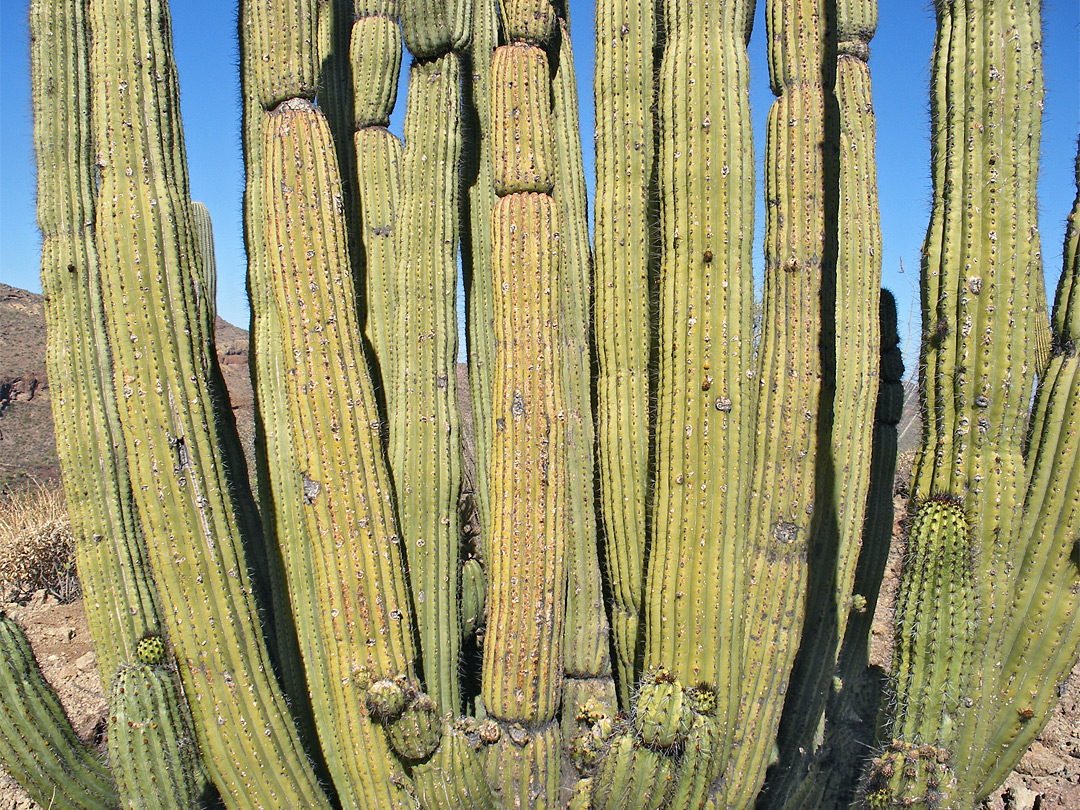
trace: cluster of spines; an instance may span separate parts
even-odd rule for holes
[[[41,806],[67,810],[115,810],[121,805],[116,784],[105,763],[91,747],[79,740],[65,714],[58,697],[41,673],[25,634],[11,617],[0,611],[0,764]]]

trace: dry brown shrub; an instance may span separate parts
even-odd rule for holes
[[[59,483],[35,483],[22,490],[0,494],[0,600],[22,600],[37,591],[44,590],[64,603],[79,597],[80,589],[76,574],[73,535],[62,488]]]

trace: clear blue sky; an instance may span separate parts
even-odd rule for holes
[[[880,19],[871,59],[878,130],[877,156],[884,241],[884,284],[897,294],[901,326],[911,324],[905,354],[910,359],[917,346],[918,315],[917,292],[919,257],[929,206],[928,79],[934,27],[931,1],[879,0]],[[239,132],[238,57],[235,30],[235,3],[176,0],[171,5],[182,92],[182,106],[193,198],[205,202],[211,213],[215,229],[219,312],[228,320],[245,328],[248,320],[240,217],[242,180]],[[35,223],[31,109],[29,98],[27,4],[24,0],[0,0],[0,281],[39,292],[39,239]],[[1047,277],[1053,285],[1060,271],[1064,220],[1074,196],[1072,167],[1080,124],[1080,4],[1075,0],[1047,0],[1043,11],[1046,97],[1040,182],[1040,224]],[[587,180],[592,193],[592,84],[593,4],[569,0],[582,108],[581,113]],[[764,0],[760,0],[751,46],[752,90],[759,171],[764,147],[763,125],[770,100],[764,54]],[[393,127],[400,135],[404,104],[403,86]],[[762,231],[760,214],[754,261],[760,265]]]

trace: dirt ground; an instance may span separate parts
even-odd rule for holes
[[[63,605],[39,592],[25,605],[12,604],[0,606],[22,624],[26,631],[47,679],[54,685],[78,733],[85,739],[102,742],[106,705],[87,629],[81,601]],[[1080,810],[1080,669],[1079,665],[1073,673],[1063,698],[1043,732],[1003,787],[986,805],[988,810]],[[891,644],[890,616],[897,584],[902,550],[899,527],[895,532],[888,573],[872,631],[874,663],[888,666]],[[0,810],[38,810],[38,806],[8,777],[0,775]],[[898,497],[898,528],[902,517],[903,501]]]

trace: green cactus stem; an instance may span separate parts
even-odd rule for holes
[[[303,524],[312,545],[310,571],[293,566],[304,560],[286,550],[293,602],[318,606],[310,638],[302,625],[300,642],[312,690],[319,733],[341,757],[328,763],[339,791],[352,790],[358,798],[387,808],[407,805],[406,777],[397,770],[382,735],[356,694],[359,671],[387,676],[411,674],[414,653],[403,557],[390,495],[389,475],[381,450],[374,391],[360,348],[360,334],[353,288],[345,274],[349,266],[343,219],[333,204],[341,189],[326,119],[307,101],[297,99],[282,104],[268,117],[265,132],[265,186],[261,194],[270,243],[283,246],[275,254],[268,274],[286,351],[298,364],[284,382],[296,467],[276,474],[301,481]],[[303,312],[301,319],[285,319],[289,312]]]
[[[1032,415],[1032,436],[1028,455],[1030,470],[1022,533],[1029,538],[1012,583],[1013,601],[1004,665],[999,678],[997,714],[979,764],[982,779],[977,795],[989,794],[1002,781],[1045,724],[1080,653],[1080,547],[1076,544],[1080,528],[1080,470],[1075,462],[1080,450],[1080,252],[1080,155],[1077,166],[1078,195],[1067,223],[1063,267],[1053,311],[1053,353],[1042,377]]]
[[[489,445],[489,429],[494,363],[494,310],[490,214],[496,200],[492,160],[491,79],[492,57],[498,40],[498,14],[495,0],[475,0],[473,9],[470,50],[464,57],[472,69],[466,71],[464,105],[467,137],[463,157],[463,178],[467,185],[468,228],[463,228],[461,255],[467,312],[466,325],[469,381],[476,465],[476,486],[472,497],[479,517],[479,554],[486,556],[490,525],[487,505],[488,489],[486,482]]]
[[[433,58],[414,61],[409,76],[399,218],[408,226],[397,229],[393,361],[387,381],[389,393],[390,459],[394,477],[402,538],[409,558],[410,582],[428,692],[443,711],[457,714],[461,709],[459,670],[461,634],[457,602],[460,583],[460,540],[457,507],[463,481],[456,367],[458,330],[456,301],[458,232],[460,215],[459,170],[462,154],[462,111],[460,59],[447,40]],[[405,0],[402,13],[407,46],[420,48],[413,29],[435,24],[436,20],[423,18],[426,2]],[[462,0],[446,11],[460,16],[471,4]],[[435,47],[427,35],[422,41],[428,49]],[[423,48],[413,56],[431,56]]]
[[[653,123],[650,111],[653,101],[653,4],[637,0],[604,0],[596,4],[596,45],[594,82],[596,175],[594,259],[594,337],[597,348],[597,469],[611,602],[612,630],[619,704],[624,711],[630,710],[630,694],[636,682],[635,668],[642,597],[648,455],[649,395],[649,276],[654,269],[650,251],[649,189],[653,168]]]
[[[559,209],[561,286],[556,295],[567,402],[566,435],[568,453],[567,570],[568,580],[564,651],[565,691],[567,706],[577,706],[594,697],[614,704],[615,693],[611,670],[609,630],[598,557],[598,535],[593,486],[595,433],[591,406],[590,315],[592,267],[587,218],[587,205],[578,120],[578,97],[568,18],[560,15],[558,68],[552,82],[553,100],[554,144],[558,175],[552,195]],[[566,740],[573,736],[573,712],[563,712]]]
[[[121,668],[111,691],[108,741],[110,760],[123,801],[123,810],[188,810],[200,806],[206,784],[190,719],[177,711],[177,706],[184,705],[169,672],[160,665],[142,665]]]
[[[254,595],[264,585],[249,571],[244,539],[261,541],[257,516],[243,489],[244,463],[238,440],[228,418],[208,311],[196,305],[192,261],[195,245],[188,208],[189,195],[179,122],[179,102],[167,11],[158,3],[97,0],[91,4],[94,135],[100,154],[96,230],[103,280],[108,340],[114,348],[113,376],[136,503],[143,526],[155,581],[164,602],[181,607],[167,617],[180,677],[193,710],[198,743],[226,803],[232,807],[327,806],[297,738],[282,695],[274,680]],[[138,129],[124,124],[133,119],[142,122]],[[251,558],[266,560],[265,551],[259,550]]]
[[[193,201],[191,205],[193,223],[198,244],[198,265],[199,271],[197,293],[201,299],[205,299],[205,306],[209,309],[212,319],[216,317],[216,304],[217,276],[212,223],[208,209],[203,202]]]
[[[931,83],[931,132],[934,196],[923,258],[923,364],[919,382],[925,398],[924,442],[916,463],[912,496],[923,501],[937,491],[961,497],[977,543],[972,553],[980,613],[974,629],[968,698],[980,709],[966,714],[949,750],[959,782],[958,795],[977,797],[987,791],[985,768],[996,769],[1000,750],[988,751],[988,736],[1021,732],[1018,711],[1026,710],[1029,697],[1000,680],[1011,678],[1001,667],[1026,616],[1017,610],[1015,577],[1030,542],[1039,544],[1025,504],[1029,500],[1056,515],[1066,506],[1057,494],[1045,499],[1031,477],[1033,455],[1025,452],[1042,317],[1040,249],[1035,190],[1043,91],[1038,3],[1013,4],[973,0],[936,4],[938,31]],[[1029,435],[1040,435],[1044,427],[1036,410]],[[1028,572],[1037,581],[1043,577],[1041,562]],[[1058,599],[1047,590],[1037,600]],[[1067,477],[1069,464],[1056,468]]]
[[[112,775],[96,751],[78,739],[67,718],[56,694],[42,676],[24,633],[10,616],[0,611],[0,767],[13,776],[39,805],[60,810],[115,810],[120,807],[120,799]]]
[[[819,347],[826,317],[821,311],[823,291],[830,292],[829,278],[835,278],[836,255],[825,236],[832,223],[827,192],[826,105],[832,94],[829,71],[821,70],[836,58],[829,53],[826,4],[812,0],[771,0],[766,7],[771,87],[777,97],[770,111],[766,147],[766,197],[764,310],[758,372],[757,421],[746,554],[750,562],[734,601],[746,615],[735,638],[741,639],[742,702],[735,722],[737,752],[728,765],[723,796],[732,808],[748,807],[759,787],[772,755],[781,702],[805,617],[802,593],[808,580],[807,557],[816,495],[815,486],[819,447],[827,440],[828,424],[819,411],[824,368]]]
[[[121,661],[130,659],[141,636],[161,630],[161,619],[135,511],[129,476],[110,371],[112,361],[108,344],[94,338],[105,330],[98,261],[93,231],[95,183],[91,157],[89,47],[86,5],[36,1],[30,5],[32,91],[37,179],[38,223],[42,233],[42,275],[47,333],[46,356],[58,453],[75,540],[77,568],[84,592],[88,626],[94,639],[104,688],[108,689]]]
[[[670,0],[662,5],[665,44],[658,74],[657,168],[660,207],[659,312],[659,368],[655,426],[655,485],[644,613],[644,667],[666,666],[681,683],[716,682],[724,692],[718,706],[719,724],[728,729],[727,716],[738,704],[736,613],[736,567],[742,563],[738,539],[745,535],[746,487],[733,480],[728,472],[750,459],[751,353],[753,172],[746,44],[752,3],[700,4]],[[711,765],[721,767],[720,756]]]

